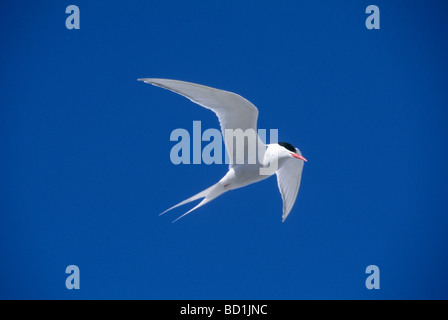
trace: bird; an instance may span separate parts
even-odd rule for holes
[[[235,93],[185,81],[154,78],[140,78],[139,81],[169,90],[182,96],[201,106],[214,112],[218,116],[226,150],[230,158],[228,171],[221,180],[208,188],[162,212],[160,216],[178,207],[202,198],[200,203],[173,221],[173,223],[195,210],[225,193],[263,180],[275,174],[277,178],[278,187],[281,194],[283,203],[282,222],[288,217],[296,200],[300,185],[303,167],[307,159],[303,157],[299,149],[286,142],[265,144],[257,134],[258,109],[250,101]],[[229,133],[238,132],[254,132],[255,139],[243,139],[238,141],[243,144],[238,153],[238,144],[233,143],[235,138]]]

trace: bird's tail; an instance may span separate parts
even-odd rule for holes
[[[161,215],[173,209],[183,205],[199,199],[204,198],[200,203],[193,208],[176,219],[172,222],[175,222],[186,215],[216,198],[226,192],[225,188],[224,188],[219,182],[214,185],[185,200],[166,210],[159,215]]]

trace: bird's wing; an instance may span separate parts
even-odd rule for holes
[[[254,159],[263,159],[265,146],[261,141],[257,134],[257,127],[258,109],[250,102],[241,96],[234,93],[197,84],[182,81],[166,79],[145,78],[138,80],[172,91],[189,99],[193,102],[201,106],[211,110],[216,114],[219,120],[231,166],[236,163],[241,163],[242,160],[251,159],[249,152],[256,152],[257,149],[249,148],[248,143],[249,139],[243,139],[244,147],[243,145],[244,153],[241,159],[241,154],[236,155],[236,147],[237,143],[233,143],[232,149],[226,137],[226,129],[236,130],[240,128],[243,132],[249,129],[253,130],[260,154]]]
[[[296,200],[299,189],[304,162],[295,158],[291,158],[286,160],[282,165],[276,172],[278,185],[283,201],[283,208],[282,221],[285,221],[291,210]],[[301,154],[299,150],[296,148],[297,153]]]

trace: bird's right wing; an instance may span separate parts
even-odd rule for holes
[[[293,158],[289,158],[282,165],[276,172],[278,185],[280,192],[282,196],[283,204],[283,208],[282,221],[285,221],[291,210],[296,200],[300,185],[304,161]],[[299,150],[296,148],[297,153],[301,154]]]
[[[193,102],[201,106],[211,110],[216,114],[219,120],[223,137],[226,145],[226,149],[231,162],[231,166],[237,162],[250,157],[249,153],[252,149],[248,147],[248,142],[243,142],[244,153],[241,159],[240,154],[236,155],[236,143],[231,148],[226,137],[226,130],[229,129],[233,130],[240,129],[244,132],[249,129],[253,130],[257,144],[261,152],[257,159],[261,159],[264,154],[265,146],[261,141],[257,134],[257,127],[258,109],[250,102],[241,96],[234,93],[197,84],[182,81],[166,79],[145,78],[138,80],[172,91],[189,99]]]

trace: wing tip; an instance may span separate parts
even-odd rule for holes
[[[137,81],[141,81],[147,83],[153,83],[151,82],[155,79],[149,78],[138,78]]]
[[[283,224],[289,215],[290,211],[288,212],[283,212],[282,217],[282,222]]]
[[[154,84],[158,84],[156,83],[161,82],[169,80],[170,79],[154,78],[138,78],[137,81],[141,81],[147,83]],[[170,80],[173,81],[177,81],[175,80]]]

